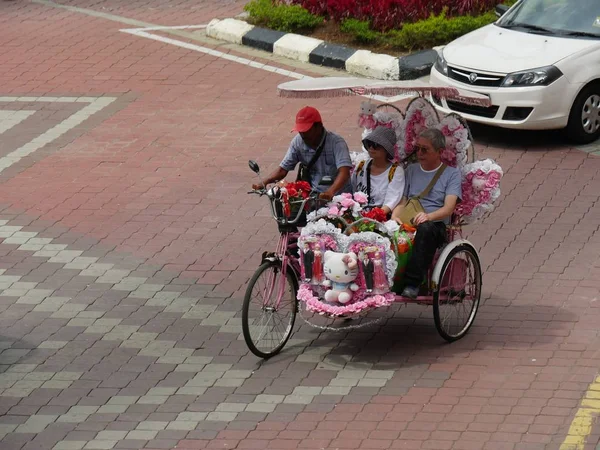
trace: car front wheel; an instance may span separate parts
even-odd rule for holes
[[[569,139],[578,144],[585,144],[593,142],[600,137],[600,83],[594,83],[583,89],[576,98],[572,106],[566,131]]]

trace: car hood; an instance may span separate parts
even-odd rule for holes
[[[481,28],[459,38],[444,47],[444,56],[448,64],[475,70],[502,73],[508,73],[551,65],[573,54],[596,48],[600,46],[599,40],[557,37],[530,33],[502,28],[492,24]]]

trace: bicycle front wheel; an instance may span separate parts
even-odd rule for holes
[[[284,276],[281,264],[277,262],[265,262],[257,270],[249,282],[244,299],[242,314],[242,326],[244,339],[251,352],[256,356],[267,359],[279,353],[289,339],[292,333],[297,311],[297,286],[293,271],[288,267]]]

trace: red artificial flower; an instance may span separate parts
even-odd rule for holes
[[[379,222],[385,222],[387,219],[387,215],[385,211],[383,209],[379,208],[374,208],[367,212],[362,212],[362,216]]]
[[[298,189],[304,191],[309,192],[311,191],[311,187],[309,183],[305,181],[300,181],[295,183],[297,188]]]

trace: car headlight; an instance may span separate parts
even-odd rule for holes
[[[448,69],[446,60],[444,58],[443,53],[441,50],[438,54],[437,61],[436,59],[435,66],[436,70],[446,76],[448,76]]]
[[[554,66],[548,66],[524,71],[512,73],[506,76],[501,86],[503,87],[524,86],[545,86],[550,84],[562,76],[562,72]]]

